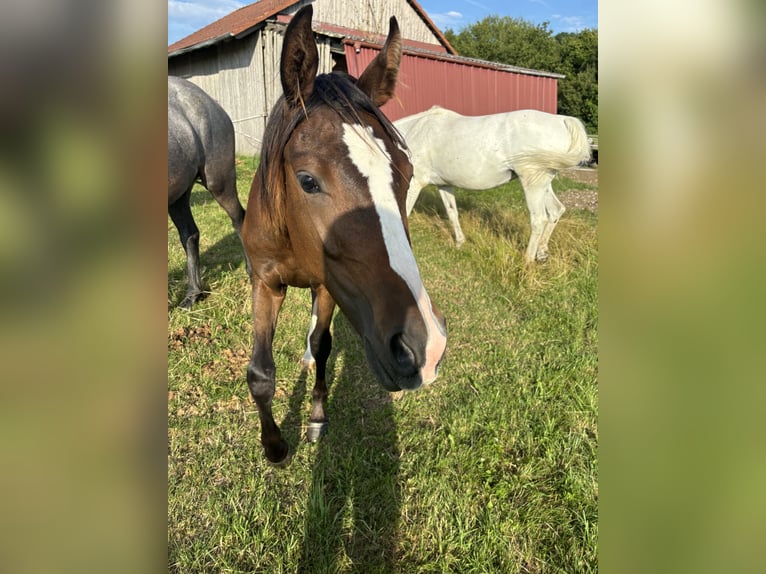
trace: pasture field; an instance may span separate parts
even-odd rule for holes
[[[200,254],[203,283],[212,293],[188,312],[176,307],[185,292],[185,257],[175,229],[168,218],[168,568],[170,572],[359,573],[576,573],[598,571],[597,356],[598,294],[597,214],[569,208],[551,237],[549,262],[527,268],[522,261],[529,234],[528,212],[517,180],[492,191],[456,193],[466,244],[458,251],[435,188],[424,190],[410,220],[413,247],[427,290],[448,320],[448,349],[437,382],[414,392],[386,393],[368,369],[360,341],[340,311],[333,322],[334,347],[329,364],[328,434],[316,445],[304,440],[313,378],[302,374],[298,362],[303,353],[310,308],[310,292],[291,288],[281,313],[274,345],[278,379],[273,411],[293,454],[291,465],[281,470],[266,463],[260,444],[258,415],[244,379],[252,342],[249,285],[238,240],[225,213],[199,185],[193,193],[193,214],[201,231]],[[238,159],[239,194],[245,206],[255,167],[253,157]],[[553,182],[556,191],[598,189],[560,176]]]

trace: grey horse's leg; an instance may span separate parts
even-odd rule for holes
[[[187,259],[187,292],[179,306],[189,308],[197,301],[205,296],[201,286],[199,267],[199,231],[194,221],[190,206],[191,190],[188,190],[175,202],[169,206],[168,210],[170,217],[178,231],[181,243],[185,251]]]
[[[238,197],[236,183],[236,172],[232,165],[232,169],[228,170],[224,174],[211,176],[206,175],[206,184],[207,188],[229,217],[235,230],[242,241],[241,230],[245,215],[245,211],[240,202]],[[249,276],[252,280],[252,269],[243,245],[243,251],[245,254],[246,269]]]

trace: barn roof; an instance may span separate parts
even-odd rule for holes
[[[243,37],[272,17],[298,3],[298,0],[260,0],[235,11],[168,46],[168,56],[170,57],[215,44],[227,39]],[[406,0],[423,20],[443,46],[447,53],[456,54],[455,50],[419,4],[414,0]]]
[[[403,44],[403,53],[428,59],[462,64],[481,68],[559,79],[566,78],[564,74],[521,67],[508,64],[484,60],[447,53],[434,50],[435,45],[404,39]],[[361,34],[357,31],[334,26],[330,26],[318,22],[314,30],[325,35],[336,35],[342,38],[344,44],[350,44],[356,46],[379,48],[384,44],[386,37],[381,35],[369,34]],[[278,21],[284,21],[279,16]]]
[[[495,62],[466,57],[438,50],[436,45],[407,39],[403,39],[403,53],[433,60],[451,62],[483,68],[529,75],[563,79],[565,75],[557,73],[526,68]],[[344,44],[376,48],[380,48],[384,43],[387,36],[371,33],[367,33],[321,22],[314,22],[313,30],[323,35],[341,38]],[[283,24],[289,22],[290,16],[279,15],[275,20]]]

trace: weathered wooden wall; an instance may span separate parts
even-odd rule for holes
[[[230,116],[235,128],[237,153],[251,155],[259,153],[267,117],[282,92],[279,75],[279,60],[281,53],[284,27],[268,25],[266,27],[238,41],[222,42],[213,46],[178,56],[168,62],[168,74],[184,77],[195,83],[221,104]],[[318,37],[318,49],[320,61],[319,73],[330,72],[333,65],[329,38]]]
[[[315,0],[314,4],[314,21],[338,25],[348,28],[372,32],[385,36],[388,32],[388,24],[391,16],[396,16],[403,37],[410,39],[440,46],[439,40],[406,0],[363,0],[359,1],[339,0]]]

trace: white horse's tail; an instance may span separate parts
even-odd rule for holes
[[[586,161],[590,161],[591,157],[591,148],[585,127],[581,120],[577,118],[568,116],[562,117],[570,135],[570,146],[569,151],[574,158],[578,158],[574,166]]]
[[[591,159],[591,148],[584,125],[579,119],[568,116],[561,116],[569,135],[569,145],[567,150],[536,150],[524,153],[514,158],[511,163],[513,171],[531,183],[537,182],[547,175],[551,176],[560,170],[576,166]]]

